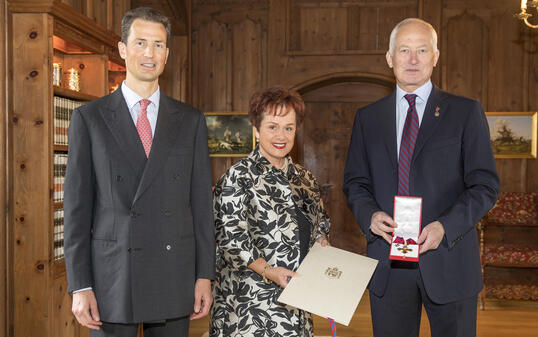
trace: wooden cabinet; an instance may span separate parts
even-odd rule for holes
[[[8,250],[8,319],[12,336],[88,336],[88,331],[79,327],[71,312],[71,298],[66,292],[65,266],[57,248],[61,239],[54,226],[54,221],[63,206],[55,194],[54,157],[67,154],[68,146],[57,141],[58,131],[55,127],[55,97],[78,102],[85,102],[109,93],[109,88],[121,82],[122,61],[117,52],[119,37],[62,2],[10,2],[7,13],[9,50],[8,61],[8,112],[9,128],[8,137],[9,171]],[[73,68],[79,73],[80,92],[61,86],[53,86],[53,63],[61,63],[63,71]],[[114,73],[113,79],[109,79],[109,69]]]
[[[484,279],[484,288],[480,297],[480,307],[484,310],[485,298],[512,300],[538,300],[538,244],[535,240],[538,236],[538,194],[534,192],[501,192],[495,206],[480,222],[479,227],[482,267]]]

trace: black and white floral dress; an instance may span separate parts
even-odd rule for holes
[[[276,169],[259,152],[257,147],[249,156],[240,160],[227,171],[216,184],[214,192],[214,207],[217,248],[217,273],[214,288],[214,304],[211,315],[210,337],[246,337],[313,336],[312,316],[307,312],[276,302],[282,289],[274,283],[268,285],[264,283],[261,276],[246,267],[259,258],[263,258],[272,266],[280,266],[294,271],[298,268],[300,254],[298,216],[296,210],[302,211],[311,226],[310,247],[319,236],[328,237],[330,222],[323,206],[318,185],[313,175],[300,165],[294,164],[288,156],[283,170]]]

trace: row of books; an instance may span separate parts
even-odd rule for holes
[[[67,154],[63,153],[54,153],[54,179],[53,202],[57,203],[63,202],[64,194],[64,186],[66,171],[67,158]]]
[[[54,257],[55,261],[60,260],[64,258],[64,209],[58,209],[54,211]]]
[[[72,100],[64,97],[54,96],[54,145],[68,145],[68,133],[69,123],[71,116],[73,110],[78,107],[86,103],[87,102]]]

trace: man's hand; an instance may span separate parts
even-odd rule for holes
[[[194,291],[194,295],[195,299],[194,304],[194,313],[190,317],[191,320],[202,318],[208,314],[212,304],[213,300],[211,286],[211,280],[201,278],[196,280]]]
[[[322,247],[329,246],[330,246],[330,244],[328,240],[325,236],[320,236],[320,237],[316,239],[316,242],[320,243]]]
[[[392,241],[392,236],[390,233],[394,232],[394,230],[397,226],[393,219],[386,213],[382,211],[378,211],[372,215],[370,228],[371,232],[377,235],[383,237],[390,245]]]
[[[420,245],[420,249],[419,254],[421,254],[429,250],[433,250],[437,249],[445,234],[444,226],[438,221],[434,221],[423,228],[418,240],[418,244]]]
[[[74,293],[73,292],[72,311],[75,316],[77,320],[81,325],[90,328],[88,329],[99,330],[102,323],[100,320],[97,303],[93,290],[90,289]]]

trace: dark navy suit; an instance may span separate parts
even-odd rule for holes
[[[422,254],[419,263],[415,266],[429,300],[440,305],[475,297],[482,288],[482,282],[478,241],[475,225],[495,203],[499,187],[499,181],[490,144],[487,120],[479,102],[447,93],[434,86],[428,99],[416,142],[410,169],[410,195],[423,197],[422,218],[422,227],[437,220],[444,226],[445,234],[438,248]],[[393,267],[389,258],[389,244],[382,238],[372,233],[369,228],[372,216],[376,211],[383,211],[392,217],[394,197],[397,193],[398,179],[398,162],[396,132],[396,91],[392,94],[358,111],[355,118],[345,171],[343,189],[347,197],[348,204],[367,239],[367,255],[380,261],[369,287],[370,293],[380,298],[384,297]],[[413,268],[411,263],[403,266]]]

